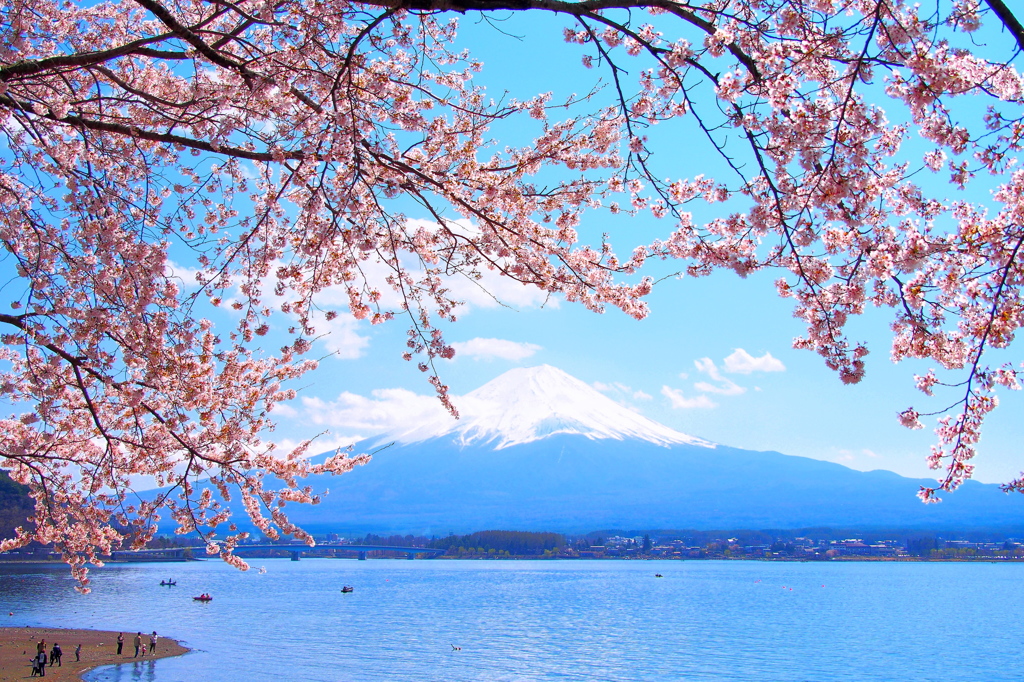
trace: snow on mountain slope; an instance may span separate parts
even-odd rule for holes
[[[714,447],[712,443],[674,430],[623,407],[583,382],[551,365],[510,370],[470,393],[454,400],[462,417],[458,421],[446,415],[389,435],[380,442],[396,441],[407,444],[449,436],[462,445],[493,444],[494,450],[535,441],[557,434],[577,434],[593,439],[639,440],[661,445],[686,444]]]

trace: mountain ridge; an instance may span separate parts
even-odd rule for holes
[[[413,427],[377,438],[376,445],[394,441],[408,445],[450,435],[463,444],[495,443],[495,449],[531,442],[562,433],[574,433],[591,439],[642,440],[666,446],[683,443],[713,447],[713,443],[677,431],[622,406],[578,379],[549,364],[533,367],[512,369],[458,399],[460,419],[456,420],[445,414]]]
[[[715,450],[686,444],[669,447],[609,440],[593,440],[562,434],[543,440],[496,450],[439,439],[408,446],[397,444],[377,454],[370,463],[332,481],[325,479],[313,482],[314,487],[330,486],[330,493],[317,508],[288,507],[294,521],[312,530],[360,531],[429,534],[465,533],[488,528],[582,532],[608,527],[695,528],[902,527],[926,530],[1024,526],[1024,501],[1001,492],[997,486],[970,481],[938,504],[923,505],[914,494],[929,479],[908,479],[886,470],[859,472],[836,463],[767,451],[755,452],[719,445]]]
[[[287,505],[289,519],[311,532],[336,532],[438,535],[493,529],[587,533],[597,528],[624,527],[710,529],[714,528],[887,527],[956,530],[984,527],[1024,527],[1024,498],[1004,495],[998,486],[969,481],[939,504],[923,505],[915,496],[921,485],[934,485],[931,479],[909,479],[887,470],[857,471],[836,463],[768,451],[749,451],[714,443],[667,428],[622,406],[553,366],[512,370],[457,400],[464,417],[458,421],[447,416],[359,442],[355,450],[375,453],[369,462],[340,477],[314,476],[303,483],[318,491],[329,490],[318,506]]]

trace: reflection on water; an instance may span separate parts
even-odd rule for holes
[[[267,573],[241,573],[216,561],[181,564],[121,564],[94,571],[93,594],[78,595],[65,569],[53,566],[0,566],[0,613],[15,612],[8,624],[83,627],[130,632],[156,630],[195,649],[184,657],[134,663],[91,672],[90,682],[320,682],[398,680],[487,681],[579,680],[720,682],[725,680],[832,681],[1018,680],[1010,666],[1023,639],[1024,564],[558,561],[303,560],[266,560]],[[191,600],[204,591],[215,597],[208,605]],[[178,579],[177,588],[158,586],[167,577]],[[354,593],[341,594],[341,585],[355,585]]]
[[[157,682],[156,669],[156,661],[150,660],[144,662],[140,661],[102,668],[89,675],[89,681],[94,682]]]

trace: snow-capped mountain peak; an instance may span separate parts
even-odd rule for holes
[[[466,395],[454,399],[462,417],[458,421],[446,415],[397,433],[389,434],[386,439],[408,444],[435,438],[451,437],[461,444],[492,444],[497,449],[538,440],[557,434],[576,434],[592,439],[639,440],[661,445],[686,444],[714,447],[711,443],[677,431],[640,415],[617,403],[585,383],[552,366],[542,365],[537,367],[512,369]]]

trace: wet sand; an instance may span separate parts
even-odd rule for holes
[[[36,653],[38,640],[45,639],[47,657],[54,643],[58,643],[62,651],[62,665],[58,667],[45,666],[45,679],[51,682],[80,682],[82,674],[93,668],[104,665],[139,662],[142,666],[155,659],[185,654],[188,650],[172,639],[159,636],[155,656],[149,650],[149,635],[144,633],[143,642],[147,648],[146,656],[134,658],[134,638],[137,632],[125,632],[123,652],[119,657],[116,653],[117,632],[48,628],[22,627],[2,627],[0,631],[0,682],[39,678],[31,678],[31,667],[30,658]],[[75,650],[78,644],[82,644],[81,661],[75,662]]]

